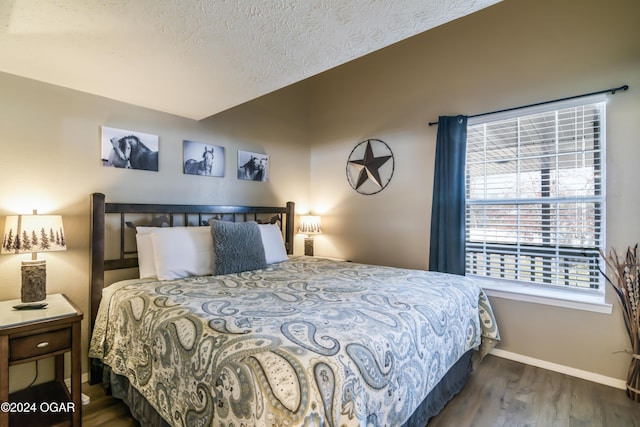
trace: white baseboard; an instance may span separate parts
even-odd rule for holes
[[[515,353],[494,348],[490,353],[495,356],[506,359],[511,360],[529,365],[568,375],[593,382],[605,385],[624,390],[626,390],[626,381],[611,377],[558,364]]]

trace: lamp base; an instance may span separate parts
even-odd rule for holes
[[[308,237],[304,239],[304,254],[307,256],[313,256],[314,254],[314,240],[312,237]]]
[[[46,299],[46,260],[32,260],[30,261],[22,261],[22,277],[21,300],[23,302],[34,302]]]

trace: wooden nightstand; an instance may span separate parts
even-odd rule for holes
[[[20,303],[20,300],[0,301],[0,427],[7,427],[10,421],[12,426],[81,426],[81,321],[84,315],[64,294],[53,294],[46,297],[47,308],[38,310],[14,310],[13,306]],[[9,366],[30,362],[49,357],[55,357],[55,380],[19,391],[9,395]],[[71,393],[64,384],[64,353],[71,351]]]

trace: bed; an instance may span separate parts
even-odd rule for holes
[[[294,203],[281,207],[159,205],[106,203],[104,194],[91,195],[92,240],[91,307],[91,383],[107,382],[113,395],[124,400],[142,425],[161,426],[422,426],[462,389],[471,371],[474,352],[482,357],[499,341],[499,332],[486,295],[472,280],[459,276],[293,255]],[[206,234],[207,229],[213,243],[213,274],[166,273],[164,264],[174,262],[179,233]],[[142,278],[120,280],[106,287],[106,272],[138,267]],[[142,236],[151,229],[157,275],[143,272],[148,268]],[[250,260],[261,247],[265,262],[255,269]],[[256,226],[264,244],[256,249]],[[241,234],[251,228],[252,238]],[[190,258],[212,256],[207,252]],[[232,265],[241,257],[240,267]],[[157,253],[169,252],[165,259]]]

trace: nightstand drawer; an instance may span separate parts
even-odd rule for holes
[[[71,348],[71,328],[66,328],[56,331],[48,332],[24,337],[11,339],[9,344],[10,350],[10,360],[11,362],[34,357],[55,352],[57,351]]]

